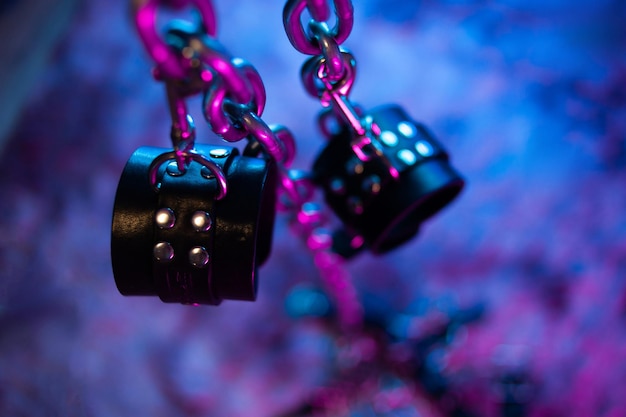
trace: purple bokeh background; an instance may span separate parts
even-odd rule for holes
[[[537,388],[528,412],[534,416],[626,416],[626,58],[626,3],[619,1],[420,1],[356,0],[354,31],[346,43],[360,64],[352,98],[366,108],[392,102],[399,103],[436,134],[469,184],[457,201],[423,227],[418,238],[383,258],[364,254],[346,265],[360,294],[374,294],[396,311],[411,310],[417,298],[464,304],[485,303],[487,315],[453,343],[444,372],[486,387],[500,351],[521,351]],[[285,295],[296,283],[320,281],[311,257],[279,217],[271,260],[261,269],[260,298],[256,303],[226,302],[218,308],[193,308],[162,304],[156,299],[121,297],[116,290],[110,266],[109,246],[111,213],[117,180],[128,157],[139,145],[169,146],[169,123],[163,87],[150,77],[151,64],[132,27],[127,1],[92,0],[79,6],[72,24],[37,85],[1,155],[0,180],[0,407],[1,416],[274,416],[300,402],[315,387],[329,382],[331,337],[317,327],[289,319],[282,306]],[[268,99],[264,120],[289,126],[299,143],[295,166],[306,170],[324,141],[314,125],[319,103],[305,95],[297,74],[305,58],[290,47],[281,25],[282,2],[216,0],[219,39],[231,53],[253,63],[265,81]],[[201,142],[219,143],[201,118],[199,99],[190,103]],[[476,410],[489,410],[488,397],[477,398],[466,396]]]

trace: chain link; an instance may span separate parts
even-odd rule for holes
[[[363,136],[367,133],[354,107],[347,98],[354,82],[356,74],[356,63],[352,54],[341,49],[340,45],[346,40],[352,29],[354,17],[352,4],[350,0],[333,0],[337,25],[331,30],[327,22],[329,15],[329,8],[326,0],[288,0],[283,12],[283,22],[288,37],[293,46],[299,51],[312,56],[303,66],[301,73],[303,83],[307,92],[314,97],[318,98],[324,107],[332,106],[338,116],[348,123],[357,135]],[[310,36],[306,34],[301,22],[303,12],[306,8],[313,19],[309,21],[307,28]]]
[[[330,11],[326,0],[288,0],[283,13],[283,20],[286,32],[289,39],[295,49],[302,53],[310,55],[316,55],[322,53],[322,49],[316,38],[307,35],[307,29],[302,24],[302,16],[306,8],[316,24],[328,26],[327,20],[330,18]],[[336,22],[332,30],[328,29],[329,36],[332,37],[337,45],[341,45],[348,37],[352,30],[354,17],[352,4],[350,0],[333,0]]]
[[[156,62],[157,69],[164,77],[181,79],[187,77],[187,70],[177,55],[162,38],[157,31],[156,23],[159,6],[163,6],[172,9],[179,10],[187,6],[194,6],[199,12],[201,19],[200,25],[204,33],[210,36],[215,36],[216,30],[216,22],[215,13],[211,2],[204,0],[132,0],[132,7],[135,20],[139,35],[152,59]]]

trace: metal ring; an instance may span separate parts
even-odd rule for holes
[[[292,163],[296,153],[296,145],[295,140],[290,130],[284,126],[280,125],[274,125],[269,127],[274,135],[282,144],[284,150],[284,154],[281,162],[284,166],[288,168]]]
[[[282,156],[281,161],[283,167],[289,167],[293,161],[296,151],[295,139],[290,131],[285,127],[281,125],[270,125],[269,127],[276,139],[280,142],[280,146],[284,153]],[[248,135],[249,142],[244,149],[243,156],[258,157],[264,153],[265,149],[264,145],[252,135]]]
[[[320,112],[318,116],[317,123],[318,128],[322,134],[326,139],[330,139],[341,131],[341,125],[337,117],[332,108],[326,108]]]
[[[286,197],[286,199],[278,199],[277,202],[279,211],[288,211],[300,206],[306,202],[312,199],[316,189],[315,185],[311,179],[304,172],[296,170],[290,170],[282,174],[280,179],[281,183],[280,189]]]
[[[266,123],[257,115],[253,112],[247,112],[240,114],[239,120],[240,120],[244,129],[261,144],[269,156],[277,162],[284,163],[288,156],[285,147]]]
[[[310,55],[316,55],[321,53],[321,49],[317,42],[306,34],[305,29],[301,23],[302,14],[305,8],[309,7],[309,3],[313,4],[312,0],[289,0],[285,6],[283,13],[283,23],[288,37],[294,48],[302,53]],[[347,38],[352,30],[354,18],[352,4],[350,0],[333,0],[337,22],[334,28],[330,32],[335,41],[338,45],[342,44]],[[316,8],[310,12],[314,19],[323,15],[320,9]]]
[[[216,40],[206,37],[199,38],[196,36],[189,39],[189,45],[198,52],[201,61],[219,76],[219,81],[225,84],[230,96],[240,103],[247,103],[253,101],[253,96],[255,92],[252,88],[249,81],[242,70],[243,62],[238,66],[239,60],[233,59],[223,47]]]
[[[186,76],[187,69],[182,65],[180,57],[167,45],[158,33],[156,28],[157,14],[158,7],[162,5],[177,9],[191,5],[195,6],[199,10],[202,21],[202,28],[209,36],[215,36],[216,30],[216,19],[214,10],[211,2],[207,0],[133,0],[132,5],[135,21],[140,37],[145,47],[152,58],[154,60],[161,75],[166,77],[180,79]]]
[[[197,152],[190,151],[185,154],[189,161],[193,161],[198,163],[210,170],[214,175],[218,183],[218,192],[215,200],[220,200],[226,196],[227,192],[227,180],[221,167]],[[148,172],[149,180],[152,187],[155,192],[159,193],[158,178],[158,172],[160,167],[166,162],[172,160],[177,160],[177,153],[173,151],[161,154],[153,160],[149,167]]]
[[[327,24],[314,21],[310,21],[309,27],[321,50],[321,54],[324,58],[325,67],[329,79],[334,82],[340,80],[345,72],[346,64],[341,53],[342,52],[338,44],[330,32]]]
[[[228,142],[235,142],[240,140],[247,136],[248,132],[241,124],[237,117],[232,117],[236,114],[242,114],[251,111],[260,116],[264,109],[266,97],[264,85],[258,72],[249,64],[243,60],[235,59],[232,64],[239,69],[252,88],[251,101],[242,103],[236,103],[231,100],[229,88],[224,84],[220,83],[216,83],[205,93],[204,100],[204,116],[214,132]],[[228,101],[231,105],[231,111],[226,113],[225,106]],[[234,113],[232,110],[233,106],[242,108]]]
[[[356,62],[352,54],[346,51],[342,51],[341,56],[344,70],[341,78],[337,80],[326,79],[324,74],[327,74],[325,58],[321,55],[312,57],[305,62],[302,68],[301,73],[302,81],[307,92],[311,95],[319,98],[324,102],[329,102],[332,100],[328,96],[331,92],[336,92],[340,95],[347,96],[353,86],[356,76]]]
[[[202,155],[198,153],[194,152],[189,153],[191,160],[200,164],[208,169],[214,174],[216,179],[218,183],[218,193],[215,198],[217,200],[223,199],[226,195],[228,190],[226,177],[220,166],[216,164]]]

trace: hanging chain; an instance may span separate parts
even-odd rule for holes
[[[288,0],[283,10],[283,21],[286,33],[292,45],[298,51],[312,56],[305,64],[302,71],[302,79],[306,90],[313,96],[319,98],[324,107],[332,106],[336,113],[348,123],[359,138],[366,138],[367,129],[362,123],[357,111],[347,98],[354,82],[356,64],[352,55],[339,47],[347,39],[352,30],[354,18],[352,0],[333,0],[333,17],[327,0]],[[301,233],[305,236],[308,246],[314,253],[314,259],[328,290],[335,300],[338,312],[338,320],[341,326],[348,329],[355,329],[362,325],[363,315],[362,307],[357,298],[357,293],[348,274],[342,266],[343,261],[342,257],[332,252],[332,234],[321,227],[323,223],[319,218],[318,208],[313,208],[311,213],[307,214],[309,205],[305,205],[299,215],[301,224],[305,230]],[[327,112],[320,119],[320,126],[323,132],[331,112]],[[302,21],[305,9],[311,17],[307,27],[303,26]],[[367,149],[361,144],[355,145],[364,159],[370,157],[360,149]],[[328,22],[334,19],[336,24],[331,28]]]
[[[209,0],[133,0],[136,24],[141,38],[156,65],[153,73],[155,78],[165,83],[172,123],[171,136],[173,150],[156,158],[150,168],[150,181],[156,189],[159,166],[174,159],[180,172],[184,172],[190,161],[198,162],[210,170],[219,184],[218,199],[227,194],[227,181],[220,167],[198,153],[194,152],[195,130],[186,102],[189,97],[203,94],[203,115],[214,133],[230,143],[248,139],[244,154],[255,156],[262,154],[274,160],[278,168],[279,180],[279,192],[278,209],[289,214],[291,224],[312,252],[316,264],[329,290],[336,298],[340,322],[349,328],[361,323],[361,309],[347,274],[340,266],[342,259],[331,251],[332,235],[323,228],[325,220],[320,207],[312,201],[316,187],[304,172],[289,169],[295,155],[295,141],[290,131],[283,126],[266,124],[262,118],[266,97],[265,87],[256,69],[244,60],[231,56],[215,37],[216,29],[215,12]],[[352,83],[352,57],[337,46],[350,34],[353,18],[351,1],[335,1],[334,6],[337,16],[337,24],[331,30],[325,22],[330,18],[330,9],[325,1],[312,0],[308,2],[289,2],[287,6],[293,31],[292,41],[298,49],[313,54],[321,54],[329,65],[319,65],[320,80],[326,80],[324,98],[328,103],[338,101],[347,94]],[[190,6],[198,11],[199,21],[195,23],[177,20],[168,22],[164,37],[157,34],[156,19],[160,7],[179,9]],[[308,36],[299,22],[305,7],[316,20],[312,37]]]
[[[355,134],[351,146],[355,154],[363,163],[376,158],[386,166],[391,177],[396,180],[400,177],[398,171],[384,155],[378,143],[370,137],[370,133],[376,135],[380,134],[378,127],[367,118],[363,119],[358,109],[348,98],[356,76],[356,62],[352,54],[340,47],[352,30],[354,17],[351,0],[333,0],[336,24],[331,30],[327,22],[330,18],[327,0],[288,0],[283,13],[283,21],[286,33],[294,48],[305,54],[312,55],[303,65],[301,73],[303,85],[310,95],[319,99],[322,106],[331,110],[322,113],[319,119],[320,131],[329,132],[328,125],[333,115],[343,121]],[[312,18],[305,29],[301,22],[303,12],[306,8]]]
[[[204,94],[203,112],[212,130],[226,141],[235,142],[247,137],[258,142],[269,157],[286,166],[291,163],[295,152],[293,137],[281,126],[271,128],[260,119],[266,102],[265,88],[258,72],[247,61],[232,57],[215,38],[216,28],[215,13],[211,2],[206,0],[134,0],[133,5],[136,24],[143,43],[156,64],[154,71],[155,79],[165,82],[172,123],[171,136],[173,151],[162,155],[154,161],[150,169],[150,180],[156,189],[158,182],[156,178],[160,165],[172,159],[176,160],[179,172],[183,172],[191,161],[199,162],[213,173],[221,186],[217,199],[224,197],[227,191],[226,179],[219,166],[194,151],[195,131],[193,120],[187,109],[186,100],[192,96]],[[196,24],[180,20],[170,21],[164,38],[157,33],[156,22],[159,7],[178,9],[193,6],[201,17]]]

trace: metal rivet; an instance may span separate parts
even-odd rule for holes
[[[394,132],[390,131],[382,131],[380,135],[380,140],[387,146],[392,147],[397,146],[399,140],[397,136]]]
[[[179,170],[176,162],[172,162],[168,164],[166,168],[166,172],[171,176],[173,176],[175,177],[183,175],[184,173]]]
[[[378,194],[380,192],[381,188],[381,178],[376,175],[371,175],[364,180],[362,184],[362,189],[366,192],[374,194]]]
[[[423,140],[421,140],[416,143],[415,148],[418,153],[423,156],[426,157],[430,156],[434,154],[434,150],[433,146],[429,143]]]
[[[399,132],[403,135],[408,138],[412,138],[413,137],[417,134],[417,130],[414,124],[409,122],[403,121],[398,124],[397,128]]]
[[[209,213],[202,211],[197,211],[192,214],[191,223],[193,228],[198,232],[205,232],[209,230],[212,226],[212,220]]]
[[[346,189],[346,187],[345,183],[342,179],[338,178],[332,178],[329,183],[329,187],[332,192],[336,194],[341,194],[345,193]]]
[[[359,160],[355,158],[348,161],[345,168],[348,173],[351,174],[362,174],[364,170],[364,166],[363,165]]]
[[[355,196],[352,196],[347,199],[347,203],[349,208],[353,213],[358,215],[362,214],[364,210],[363,203],[361,199]]]
[[[160,229],[171,229],[175,224],[176,219],[173,211],[169,208],[160,208],[155,214],[155,221],[157,225]]]
[[[158,242],[153,249],[153,253],[154,257],[157,261],[165,263],[171,261],[174,257],[174,250],[170,243],[166,242]]]
[[[398,150],[397,156],[401,161],[408,165],[412,165],[416,163],[417,159],[417,157],[411,150],[407,149],[403,149],[399,151]]]
[[[229,150],[224,148],[214,148],[216,149],[212,149],[209,151],[209,155],[214,158],[223,158],[229,155]]]
[[[206,167],[202,167],[201,170],[201,176],[206,179],[208,179],[210,180],[215,178],[215,174],[209,169]]]
[[[189,252],[189,261],[193,267],[201,268],[207,265],[209,261],[209,255],[205,248],[200,246],[194,246]]]

